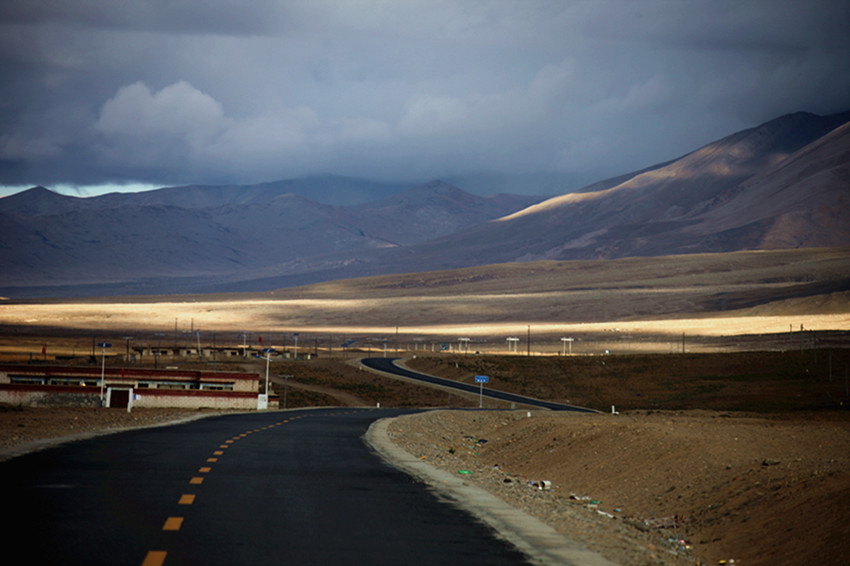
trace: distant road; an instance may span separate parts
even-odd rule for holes
[[[360,361],[365,366],[378,371],[397,375],[403,377],[479,395],[480,386],[460,382],[417,372],[398,366],[395,362],[398,358],[366,358]],[[483,396],[513,403],[561,411],[598,412],[592,409],[565,404],[546,401],[500,391],[484,386],[483,391]]]
[[[384,463],[361,439],[371,422],[404,412],[395,410],[318,409],[276,412],[261,412],[208,418],[176,426],[123,432],[68,444],[0,462],[6,518],[3,534],[7,556],[18,555],[17,563],[100,566],[239,565],[426,565],[503,566],[529,564],[525,556],[472,516],[438,497],[425,485]]]

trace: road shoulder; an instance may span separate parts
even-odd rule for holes
[[[393,419],[387,418],[373,422],[364,437],[365,442],[386,462],[428,485],[440,496],[468,512],[492,528],[503,538],[511,543],[537,564],[552,564],[598,566],[614,566],[613,562],[596,553],[589,550],[580,543],[565,537],[541,521],[513,507],[486,491],[427,463],[415,457],[399,447],[390,440],[387,428]]]

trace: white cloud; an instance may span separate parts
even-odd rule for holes
[[[239,170],[246,182],[273,179],[281,167],[298,167],[302,173],[322,167],[322,160],[337,152],[345,152],[347,146],[390,142],[393,133],[385,122],[361,118],[345,119],[324,119],[307,106],[289,107],[279,104],[259,114],[236,118],[227,115],[222,104],[185,81],[180,81],[155,92],[141,82],[122,87],[105,103],[93,128],[100,137],[99,154],[103,164],[139,168],[158,166],[228,176]]]
[[[221,106],[216,100],[184,81],[179,81],[154,93],[143,83],[139,82],[120,88],[114,97],[104,104],[99,119],[95,125],[95,129],[106,136],[117,135],[168,135],[187,136],[208,135],[222,128],[224,119],[224,114]]]

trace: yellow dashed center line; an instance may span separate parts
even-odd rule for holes
[[[224,454],[223,449],[227,448],[237,440],[247,437],[248,435],[261,430],[267,430],[290,422],[302,418],[300,415],[262,428],[246,432],[227,440],[222,444],[213,453],[214,456],[221,456]],[[168,552],[161,550],[152,550],[147,553],[141,566],[163,566]],[[181,529],[184,517],[168,517],[163,526],[163,531],[178,531]],[[192,505],[196,498],[196,494],[183,494],[178,501],[178,505]],[[199,485],[203,483],[204,477],[195,476],[191,478],[189,483],[193,485]],[[199,469],[199,473],[209,473],[212,468],[208,466],[204,466]],[[218,461],[218,457],[210,457],[205,460],[209,463],[214,463]]]
[[[182,525],[183,521],[183,517],[168,517],[163,527],[163,531],[179,531]]]
[[[162,566],[166,557],[167,552],[163,551],[149,551],[146,556],[143,562],[142,561],[142,566]]]

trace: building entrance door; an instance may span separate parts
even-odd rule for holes
[[[108,392],[107,401],[107,407],[112,408],[121,408],[126,409],[129,405],[131,390],[127,389],[116,389],[110,388]]]

